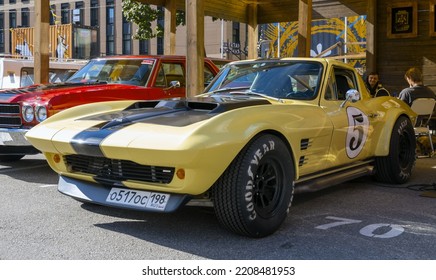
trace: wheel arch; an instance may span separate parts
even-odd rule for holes
[[[390,144],[390,140],[392,136],[392,130],[395,124],[399,118],[403,116],[409,119],[413,123],[414,123],[414,119],[413,119],[403,111],[398,110],[394,110],[397,112],[388,112],[387,116],[385,117],[385,121],[386,120],[381,132],[380,131],[379,139],[384,139],[384,141],[378,141],[375,150],[375,156],[387,156],[389,153]],[[393,108],[392,111],[394,111]]]
[[[294,167],[293,165],[294,173],[294,180],[295,180],[297,175],[298,169],[298,167],[296,163],[297,162],[292,148],[290,144],[286,138],[283,134],[276,130],[268,129],[269,130],[264,130],[259,132],[252,137],[246,144],[244,148],[250,145],[254,140],[263,135],[269,134],[277,137],[282,140],[282,141],[286,146],[291,157],[293,161]],[[241,151],[243,150],[242,148]]]

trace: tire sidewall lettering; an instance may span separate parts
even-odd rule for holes
[[[271,140],[266,143],[263,143],[262,146],[255,150],[248,166],[246,175],[249,177],[246,183],[244,198],[245,198],[245,211],[249,214],[247,218],[251,221],[253,221],[258,217],[254,204],[255,179],[255,175],[262,159],[266,154],[270,152],[275,150],[275,141]]]

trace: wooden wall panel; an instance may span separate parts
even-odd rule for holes
[[[403,88],[409,86],[404,78],[404,74],[410,67],[414,66],[418,67],[423,71],[424,79],[424,84],[429,85],[436,93],[436,37],[429,37],[429,1],[421,0],[418,1],[418,33],[416,37],[412,38],[387,38],[387,20],[386,13],[388,5],[392,1],[386,0],[377,0],[377,7],[378,12],[377,21],[377,32],[376,36],[377,44],[377,69],[381,76],[382,81],[385,87],[390,91],[398,94]]]

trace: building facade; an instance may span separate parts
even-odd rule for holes
[[[100,56],[107,55],[134,54],[163,54],[165,41],[163,37],[154,38],[149,40],[138,40],[132,39],[137,26],[125,20],[122,11],[122,0],[90,0],[82,1],[60,0],[51,0],[50,5],[50,25],[65,24],[76,24],[80,26],[89,26],[98,29],[98,52]],[[212,57],[221,57],[231,59],[246,59],[245,48],[247,37],[247,29],[245,24],[216,20],[206,16],[205,21],[205,47],[206,55]],[[0,54],[12,54],[11,29],[21,27],[33,27],[35,21],[34,0],[0,0]],[[178,26],[176,34],[176,54],[184,55],[186,51],[186,26]],[[163,25],[164,17],[157,21]]]

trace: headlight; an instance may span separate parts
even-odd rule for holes
[[[22,112],[23,118],[26,122],[30,122],[33,121],[34,117],[34,110],[32,106],[28,105],[24,105],[22,108]]]
[[[39,123],[40,122],[44,121],[47,117],[47,110],[45,106],[37,106],[35,112],[36,119]]]

